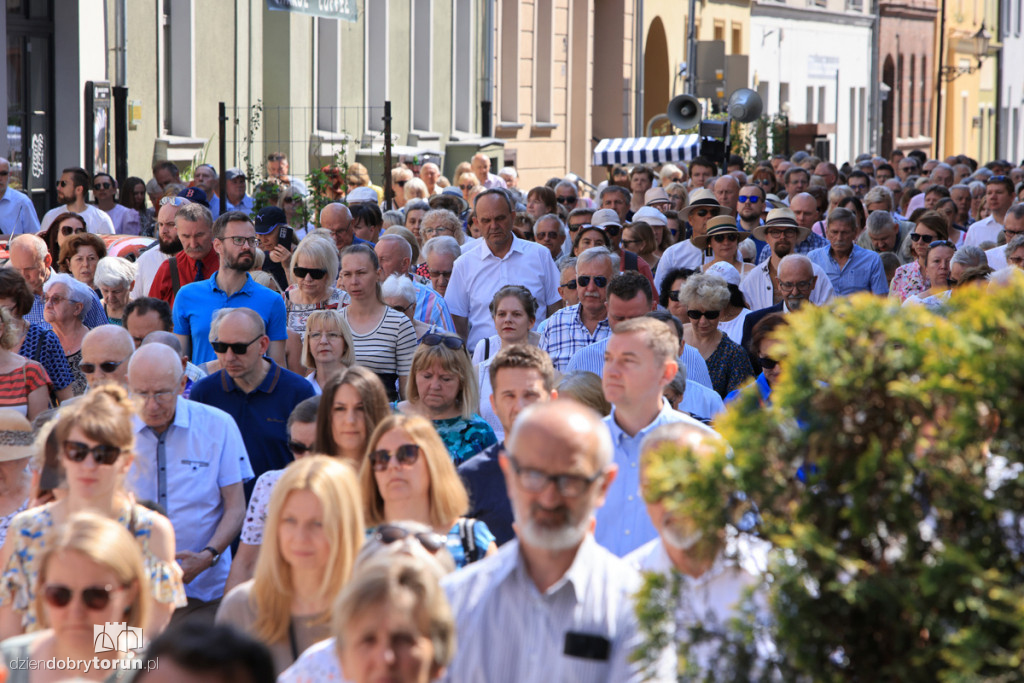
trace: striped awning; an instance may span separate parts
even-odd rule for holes
[[[601,140],[593,151],[593,166],[607,166],[619,164],[658,163],[691,160],[699,154],[700,137],[695,134],[685,135],[632,138],[614,138]]]

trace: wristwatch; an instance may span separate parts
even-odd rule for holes
[[[209,551],[212,556],[211,567],[216,565],[221,555],[221,553],[211,546],[206,546],[202,551]]]

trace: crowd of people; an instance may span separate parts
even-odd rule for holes
[[[227,197],[217,197],[220,178],[213,165],[198,165],[186,183],[174,163],[160,162],[148,182],[66,168],[56,189],[60,204],[39,219],[23,194],[8,186],[10,163],[0,158],[0,231],[8,237],[0,284],[0,648],[15,680],[48,681],[48,672],[18,670],[21,660],[163,658],[175,671],[234,670],[242,681],[404,681],[675,680],[676,663],[670,637],[645,670],[632,655],[643,644],[634,603],[642,571],[681,575],[690,594],[676,634],[725,625],[747,588],[759,589],[766,552],[753,527],[707,535],[668,510],[645,480],[652,452],[668,443],[700,453],[721,443],[714,421],[742,391],[757,392],[766,406],[785,365],[773,336],[791,312],[862,291],[941,311],[953,288],[1024,269],[1024,167],[957,156],[940,161],[918,152],[859,157],[840,168],[803,152],[757,161],[734,158],[612,168],[590,197],[574,175],[522,190],[514,167],[492,174],[488,157],[479,154],[446,179],[435,162],[390,170],[390,200],[360,164],[324,169],[332,182],[321,199],[289,171],[286,155],[268,154],[265,179],[226,169]],[[108,621],[143,630],[145,641],[99,650],[91,627]],[[106,667],[80,674],[93,679],[126,680]],[[206,642],[222,649],[214,656],[192,657]],[[310,219],[308,206],[330,200]]]

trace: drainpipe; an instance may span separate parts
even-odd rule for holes
[[[118,0],[115,8],[116,18],[116,34],[115,39],[116,63],[115,85],[120,86],[126,85],[126,24],[127,0]]]
[[[635,40],[636,44],[636,71],[636,88],[635,121],[634,130],[637,137],[642,136],[644,131],[644,80],[645,76],[644,69],[643,31],[644,13],[644,0],[637,0],[635,16],[636,20]]]
[[[872,30],[871,68],[870,72],[872,75],[869,79],[871,105],[868,111],[868,130],[871,131],[868,143],[869,149],[874,153],[880,153],[879,125],[881,104],[879,94],[881,75],[879,70],[880,28],[880,0],[875,0],[873,9]]]
[[[494,33],[495,29],[494,18],[494,0],[485,0],[483,4],[485,17],[483,22],[485,34],[484,45],[484,92],[481,98],[481,124],[480,128],[482,137],[491,137],[493,116],[492,110],[493,92]]]

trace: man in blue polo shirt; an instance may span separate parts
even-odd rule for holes
[[[245,307],[258,313],[264,322],[269,340],[268,355],[283,366],[285,357],[284,347],[287,336],[286,323],[286,308],[280,295],[254,281],[248,271],[253,267],[257,242],[255,227],[246,214],[234,210],[220,215],[213,225],[213,246],[219,256],[219,270],[208,279],[188,284],[179,290],[173,306],[174,331],[180,338],[185,352],[197,366],[216,358],[209,339],[212,314],[220,309]]]
[[[9,182],[11,173],[9,161],[5,158],[0,157],[0,233],[9,235],[26,234],[33,234],[39,231],[40,225],[35,208],[28,196],[24,193],[9,187]]]
[[[210,340],[221,366],[221,370],[194,383],[190,396],[192,400],[219,408],[233,417],[242,434],[255,477],[247,486],[247,497],[257,477],[267,471],[282,469],[292,460],[286,426],[287,417],[298,403],[314,395],[313,386],[302,377],[283,368],[265,355],[269,342],[261,316],[247,307],[217,310],[211,323]]]

